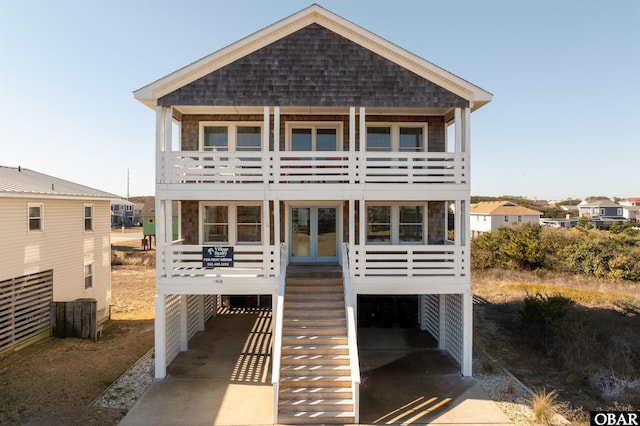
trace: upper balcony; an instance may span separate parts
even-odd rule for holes
[[[187,184],[265,185],[320,184],[347,184],[356,185],[379,184],[443,184],[466,185],[468,180],[466,167],[467,155],[458,153],[446,153],[359,152],[347,152],[341,151],[325,152],[228,152],[220,153],[189,151],[172,151],[162,157],[162,165],[158,174],[158,184],[180,185]]]

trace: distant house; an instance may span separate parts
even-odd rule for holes
[[[628,220],[626,221],[632,222],[636,222],[640,221],[640,205],[624,205],[623,207],[622,205],[623,213],[623,217]]]
[[[555,228],[573,228],[577,226],[578,222],[578,218],[567,215],[567,218],[540,218],[540,225]]]
[[[95,299],[97,303],[97,322],[102,322],[109,317],[111,287],[110,272],[110,201],[115,195],[26,169],[0,166],[0,256],[2,263],[0,270],[0,352],[26,344],[50,335],[49,320],[51,302],[72,301],[83,298]]]
[[[610,226],[614,224],[623,224],[629,221],[624,216],[624,207],[607,199],[599,199],[597,200],[590,201],[584,200],[578,205],[579,211],[579,215],[587,217],[594,226],[598,228]]]
[[[147,196],[141,211],[141,216],[143,227],[143,236],[146,238],[155,237],[156,233],[155,197],[151,196]],[[172,210],[174,213],[172,216],[172,241],[177,241],[179,238],[179,202],[173,201]]]
[[[636,197],[634,198],[627,198],[620,201],[619,204],[623,206],[640,206],[640,198]]]
[[[470,213],[470,228],[473,238],[484,232],[489,232],[496,229],[501,226],[512,226],[527,223],[533,223],[538,224],[540,220],[541,212],[521,206],[509,201],[496,201],[492,202],[481,202],[471,206]]]
[[[134,226],[134,203],[127,200],[121,199],[115,199],[111,201],[111,226],[115,227],[128,226]]]

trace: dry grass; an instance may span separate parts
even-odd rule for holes
[[[557,401],[557,393],[554,389],[548,393],[545,389],[541,389],[534,392],[535,394],[532,402],[534,418],[533,420],[537,424],[547,425],[551,423],[560,406]]]
[[[117,244],[112,244],[111,259],[111,266],[127,265],[134,266],[154,267],[156,253],[155,249],[149,250],[142,250],[141,244],[139,239],[124,241]]]
[[[494,270],[483,272],[473,272],[472,289],[474,296],[474,351],[485,350],[490,358],[505,366],[531,388],[561,389],[555,396],[560,405],[559,412],[574,423],[583,423],[590,410],[618,405],[640,406],[640,365],[637,360],[640,349],[640,329],[637,322],[640,318],[640,283],[619,281],[611,282],[577,276],[546,273],[540,274],[515,271]],[[570,299],[574,302],[565,320],[557,325],[548,339],[548,347],[537,344],[533,331],[520,321],[525,298],[531,294],[559,295]]]

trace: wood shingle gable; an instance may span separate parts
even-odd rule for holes
[[[318,24],[314,23],[266,46],[180,88],[160,98],[157,105],[238,106],[273,105],[288,106],[341,106],[356,105],[368,107],[391,107],[442,108],[469,107],[469,101],[330,30]]]

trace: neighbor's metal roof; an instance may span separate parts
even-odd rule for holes
[[[36,196],[68,198],[102,198],[106,199],[119,198],[119,196],[58,178],[23,168],[0,166],[0,197],[13,197]]]

